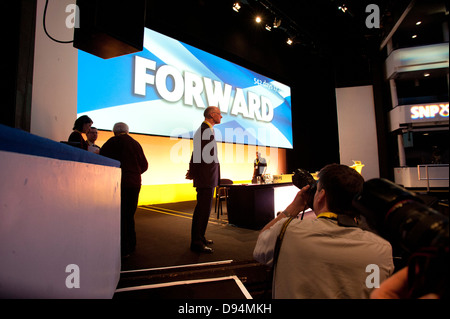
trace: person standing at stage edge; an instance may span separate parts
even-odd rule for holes
[[[145,172],[148,168],[148,164],[141,145],[129,135],[129,128],[126,123],[120,122],[115,124],[113,130],[114,136],[109,139],[100,149],[100,155],[108,157],[120,161],[122,174],[121,181],[121,256],[125,257],[134,252],[136,244],[135,222],[134,217],[137,207],[139,194],[141,186],[141,174]]]
[[[193,179],[193,186],[196,187],[197,195],[197,201],[192,220],[191,239],[191,250],[196,252],[205,253],[212,253],[215,251],[207,245],[213,244],[213,241],[205,238],[205,234],[212,206],[214,191],[220,180],[220,166],[217,154],[217,144],[215,139],[213,125],[220,124],[222,116],[218,107],[210,106],[205,109],[204,114],[204,121],[194,135],[193,147],[193,151],[189,165],[189,169],[186,175],[186,179]]]

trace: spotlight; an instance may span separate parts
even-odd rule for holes
[[[266,24],[265,27],[265,28],[267,31],[271,31],[272,27],[270,25]]]
[[[239,2],[237,2],[233,4],[233,10],[237,12],[239,12],[240,8],[241,10],[241,4],[240,6]]]
[[[418,21],[417,20],[416,25],[420,25],[422,22],[423,21]]]
[[[260,16],[257,16],[255,20],[257,23],[261,23],[262,20]]]
[[[289,45],[292,45],[293,44],[293,40],[290,38],[288,38],[286,43]]]
[[[273,27],[276,28],[278,28],[281,24],[281,19],[277,20],[277,18],[275,18],[273,23]]]
[[[412,36],[413,39],[417,38],[417,35],[416,34]]]
[[[343,4],[337,8],[342,11],[344,13],[346,13],[348,9],[345,4]]]

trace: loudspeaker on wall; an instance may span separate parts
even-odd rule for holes
[[[145,22],[146,0],[135,0],[131,1],[121,0],[77,0],[79,16],[79,28],[74,28],[74,41],[73,46],[76,48],[105,59],[142,51]]]

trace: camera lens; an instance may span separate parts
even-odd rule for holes
[[[361,213],[366,219],[370,227],[384,237],[393,243],[393,246],[398,246],[410,253],[422,247],[426,247],[440,245],[448,245],[448,239],[449,235],[448,226],[448,218],[423,204],[419,197],[413,193],[408,191],[385,179],[373,179],[364,183],[363,191],[355,197],[353,204]]]
[[[384,231],[390,238],[394,242],[398,243],[404,249],[409,252],[414,252],[423,247],[440,246],[448,245],[448,219],[436,211],[420,203],[410,200],[406,200],[395,205],[392,211],[385,216]]]

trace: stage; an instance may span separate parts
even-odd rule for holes
[[[143,206],[139,206],[135,216],[137,239],[136,251],[128,257],[122,259],[120,280],[114,298],[171,298],[176,298],[186,289],[186,285],[192,285],[189,290],[191,298],[203,298],[206,292],[210,298],[270,298],[271,280],[269,269],[253,260],[253,250],[255,246],[259,231],[233,226],[228,223],[226,205],[223,203],[223,213],[218,219],[213,206],[206,234],[206,238],[214,240],[212,247],[216,251],[212,254],[201,254],[190,251],[190,238],[192,215],[196,201]],[[223,282],[225,288],[230,285],[230,277],[238,287],[240,281],[243,286],[241,293],[229,295],[230,289],[217,289],[217,285]],[[199,280],[213,283],[213,294],[204,288],[205,284],[198,285]],[[168,287],[173,290],[167,294]]]

